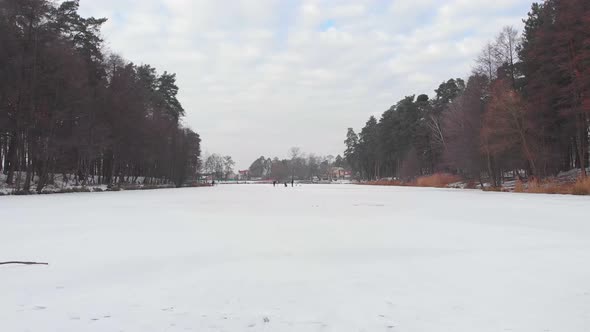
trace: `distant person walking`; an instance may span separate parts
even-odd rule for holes
[[[273,187],[276,187],[277,181],[275,181],[277,180],[273,181]]]
[[[293,188],[294,186],[294,179],[292,179],[291,184]]]

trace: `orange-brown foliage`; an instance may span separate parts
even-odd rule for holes
[[[455,183],[461,181],[461,178],[455,175],[444,173],[438,173],[428,176],[424,176],[417,179],[415,185],[421,187],[428,187],[445,188],[450,184]]]
[[[518,193],[522,193],[526,192],[526,189],[522,181],[521,180],[517,180],[515,184],[515,186],[514,191]]]
[[[590,195],[590,177],[586,177],[584,178],[579,178],[576,183],[572,185],[572,189],[571,193],[575,195]]]
[[[460,182],[461,178],[457,176],[449,174],[443,173],[439,173],[428,176],[423,176],[412,182],[406,182],[399,180],[383,180],[371,181],[362,183],[363,185],[386,186],[406,186],[425,187],[429,187],[444,188],[453,183]]]
[[[542,183],[541,183],[537,180],[531,180],[533,181],[529,181],[528,184],[526,192],[531,193],[545,193],[545,189]]]
[[[519,188],[518,182],[515,188],[515,192],[531,193],[542,194],[572,194],[573,190],[573,184],[559,182],[555,179],[548,179],[543,181],[535,180],[529,182],[526,186],[521,183]]]
[[[550,194],[563,194],[586,195],[590,195],[590,177],[580,178],[574,183],[568,183],[560,182],[556,179],[536,180],[532,180],[527,183],[517,180],[515,184],[514,192],[523,193]],[[460,177],[454,175],[443,173],[439,173],[428,176],[420,177],[416,181],[409,183],[398,180],[381,180],[362,183],[365,185],[388,186],[408,186],[427,187],[444,188],[453,183],[461,181]],[[502,188],[486,187],[483,191],[504,191]]]

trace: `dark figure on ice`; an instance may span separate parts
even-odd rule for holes
[[[292,179],[291,184],[293,188],[294,186],[294,179]]]
[[[287,182],[284,183],[285,187],[289,187],[288,186]]]
[[[273,187],[277,187],[276,186],[277,181],[273,181]]]

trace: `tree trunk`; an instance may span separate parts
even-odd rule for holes
[[[23,188],[23,190],[27,192],[30,191],[31,184],[31,180],[32,174],[33,169],[31,160],[30,159],[26,162],[28,163],[26,171],[26,176]]]
[[[17,144],[18,137],[17,133],[13,132],[11,136],[10,143],[8,148],[8,152],[6,160],[7,178],[6,182],[9,186],[14,184],[14,174],[16,169],[17,159],[17,151],[18,142]]]

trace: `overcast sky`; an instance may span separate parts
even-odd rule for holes
[[[361,128],[371,114],[378,116],[405,95],[425,93],[432,95],[434,90],[442,81],[452,77],[466,77],[480,48],[506,24],[520,28],[532,1],[526,0],[282,0],[81,0],[82,15],[110,18],[103,31],[109,49],[138,64],[148,63],[160,70],[177,73],[181,100],[187,112],[184,123],[201,134],[204,152],[232,155],[242,170],[260,155],[286,157],[289,147],[296,146],[307,152],[325,155],[342,153],[347,127]]]

